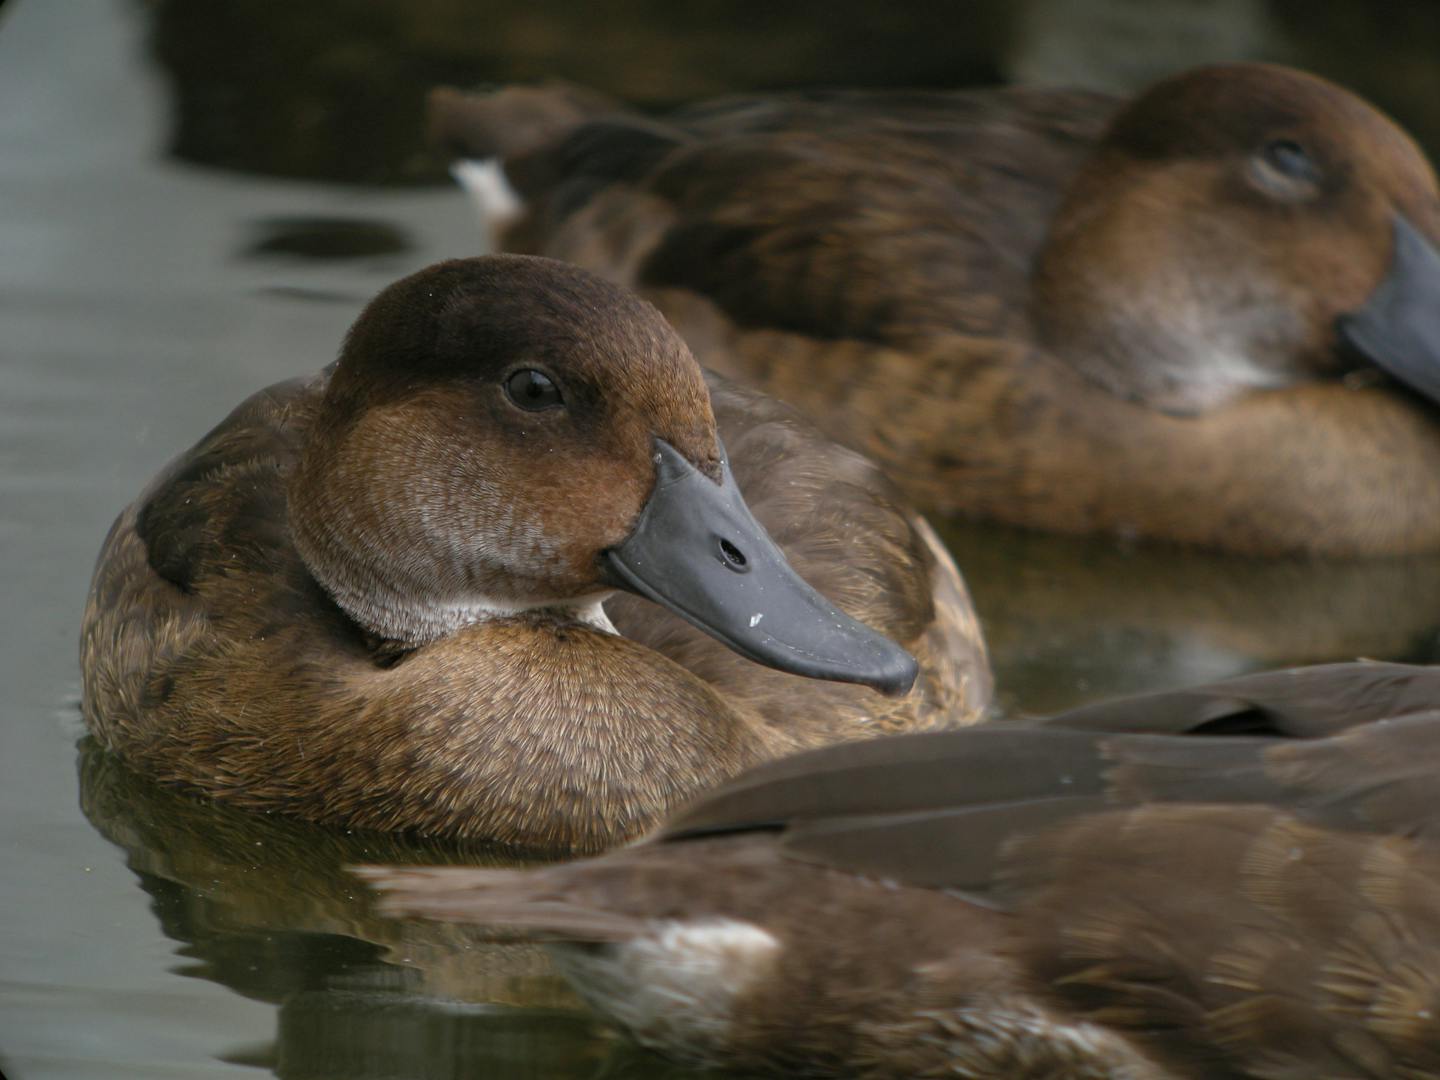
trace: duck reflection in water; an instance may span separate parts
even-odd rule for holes
[[[495,942],[478,929],[383,918],[346,868],[375,860],[473,866],[515,866],[514,857],[477,843],[407,840],[391,834],[326,829],[276,815],[256,815],[152,783],[87,737],[79,748],[80,808],[97,831],[123,851],[165,935],[176,942],[176,972],[216,983],[251,1001],[276,1007],[275,1043],[228,1048],[225,1060],[275,1071],[287,1080],[359,1080],[417,1074],[442,1078],[493,1075],[522,1077],[587,1076],[615,1067],[611,1042],[576,1007],[577,1003],[539,948]]]

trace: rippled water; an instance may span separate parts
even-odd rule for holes
[[[271,1071],[283,1077],[660,1076],[671,1069],[609,1040],[580,1015],[532,951],[492,946],[451,928],[377,920],[340,868],[361,860],[483,858],[481,853],[407,846],[233,813],[150,787],[81,740],[75,653],[78,622],[94,554],[113,516],[163,464],[256,387],[325,364],[361,303],[386,282],[440,257],[473,253],[476,239],[463,199],[446,187],[393,190],[271,180],[178,164],[164,155],[173,105],[148,57],[146,5],[115,0],[34,1],[5,7],[0,33],[0,447],[0,610],[7,614],[0,735],[0,913],[0,1066],[6,1077],[209,1077]],[[1260,666],[1362,655],[1430,659],[1440,604],[1440,559],[1361,564],[1261,563],[957,526],[946,534],[973,586],[994,650],[1005,709],[1039,711],[1125,689],[1206,678]]]

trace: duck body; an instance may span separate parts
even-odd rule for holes
[[[536,851],[596,850],[651,827],[672,805],[757,761],[828,740],[971,721],[988,699],[989,673],[962,581],[924,522],[903,507],[872,464],[828,442],[790,409],[714,377],[709,384],[651,309],[586,274],[543,260],[499,257],[440,265],[385,292],[355,327],[337,366],[259,392],[168,468],[114,525],[99,558],[81,636],[85,719],[103,743],[145,774],[247,807],[352,827],[483,838]],[[790,557],[841,605],[908,644],[921,664],[808,592],[795,625],[841,626],[786,669],[845,679],[847,666],[888,693],[765,669],[731,649],[770,663],[774,641],[753,636],[786,617],[778,599],[738,612],[738,629],[723,628],[699,591],[680,598],[688,623],[638,596],[617,596],[602,564],[638,557],[639,588],[679,596],[651,567],[665,552],[639,548],[635,509],[655,516],[649,492],[721,487],[690,465],[722,445],[734,456],[708,461],[731,491],[737,479]],[[751,558],[743,580],[765,582],[764,539],[746,539],[731,506],[726,532]],[[567,396],[533,411],[509,396],[556,389]],[[606,320],[654,319],[633,342]],[[453,334],[459,374],[434,366]],[[689,476],[655,475],[663,453]]]
[[[1440,547],[1440,427],[1428,402],[1385,379],[1343,378],[1361,357],[1430,395],[1429,372],[1440,369],[1440,322],[1427,314],[1440,299],[1440,202],[1430,166],[1402,131],[1357,98],[1315,77],[1266,65],[1231,65],[1178,75],[1129,103],[1093,93],[1012,89],[945,93],[831,92],[721,99],[654,121],[570,89],[514,89],[473,97],[437,90],[430,110],[434,137],[462,158],[496,158],[520,202],[490,221],[502,246],[568,259],[643,290],[680,330],[703,363],[801,407],[832,435],[876,457],[923,507],[1069,533],[1115,532],[1251,553],[1388,554]],[[1397,277],[1424,293],[1408,316],[1383,301]],[[1400,228],[1417,237],[1415,257],[1401,257]]]
[[[1440,1076],[1440,867],[1433,786],[1440,736],[1433,709],[1440,671],[1399,665],[1353,664],[1287,671],[1084,708],[1036,728],[984,727],[826,748],[762,766],[686,810],[649,841],[600,858],[527,872],[438,867],[368,870],[392,913],[478,924],[554,942],[553,954],[587,1002],[646,1044],[678,1057],[792,1075],[1175,1078]]]

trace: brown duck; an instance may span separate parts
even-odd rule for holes
[[[960,577],[925,523],[905,508],[871,463],[827,441],[788,408],[704,374],[653,307],[584,271],[545,259],[498,256],[439,264],[390,286],[364,310],[331,369],[258,392],[167,469],[113,525],[96,568],[82,633],[83,711],[95,735],[142,773],[251,809],[282,812],[333,825],[484,838],[532,850],[595,850],[647,829],[675,805],[759,760],[836,740],[974,720],[990,691],[982,644]]]
[[[1440,669],[1351,664],[1285,671],[1082,709],[1045,728],[990,727],[890,738],[823,749],[759,767],[680,815],[655,839],[599,858],[529,872],[441,868],[369,870],[392,912],[483,924],[553,941],[556,960],[586,1000],[644,1044],[685,1059],[798,1075],[1129,1080],[1440,1077],[1440,721]]]
[[[923,507],[1070,533],[1113,532],[1253,553],[1385,554],[1440,549],[1440,421],[1429,402],[1357,363],[1365,358],[1427,397],[1440,396],[1440,200],[1432,168],[1405,132],[1363,101],[1324,80],[1277,66],[1238,64],[1196,69],[1164,81],[1129,103],[1092,93],[1007,89],[942,93],[828,92],[720,99],[653,121],[580,91],[511,89],[475,98],[437,90],[430,114],[435,137],[462,157],[500,157],[502,169],[468,163],[456,169],[487,205],[501,245],[571,260],[641,289],[679,329],[702,362],[804,408],[828,433],[876,457]]]

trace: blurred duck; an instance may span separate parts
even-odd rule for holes
[[[390,913],[483,924],[554,942],[554,958],[587,1002],[644,1044],[683,1059],[796,1075],[1159,1080],[1187,1078],[1440,1077],[1440,804],[1433,793],[1440,764],[1440,669],[1350,664],[1284,671],[1081,709],[1039,729],[1001,726],[882,739],[819,750],[759,767],[681,814],[654,839],[603,857],[529,872],[446,868],[369,869]]]
[[[877,458],[923,507],[1069,533],[1110,532],[1261,554],[1379,555],[1440,549],[1440,421],[1427,398],[1440,397],[1440,198],[1432,169],[1408,135],[1364,101],[1322,79],[1277,66],[1238,64],[1201,68],[1165,80],[1129,103],[1092,93],[1009,89],[949,92],[819,92],[723,99],[650,120],[574,88],[510,89],[476,97],[439,89],[431,99],[432,134],[462,160],[455,172],[477,196],[501,246],[569,259],[643,290],[679,329],[701,362],[802,407],[829,433]]]
[[[595,850],[650,828],[674,805],[763,759],[831,741],[974,720],[990,692],[984,651],[964,587],[939,543],[867,461],[828,442],[788,408],[705,375],[652,306],[584,271],[546,259],[497,256],[441,263],[388,287],[364,310],[330,369],[258,392],[167,469],[114,524],[99,557],[82,630],[83,713],[99,739],[144,774],[246,807],[344,826],[479,838],[539,851]]]

